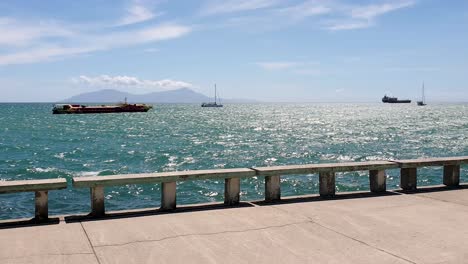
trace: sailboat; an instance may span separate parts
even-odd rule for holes
[[[420,106],[424,106],[426,105],[425,100],[424,82],[423,81],[422,92],[422,99],[421,101],[417,101],[417,105]]]
[[[203,103],[202,102],[201,107],[223,107],[223,105],[222,104],[218,104],[217,101],[217,92],[216,83],[215,86],[215,93],[214,100],[215,98],[214,102]]]

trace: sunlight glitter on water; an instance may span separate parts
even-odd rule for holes
[[[0,179],[4,180],[64,177],[70,181],[72,177],[151,172],[314,163],[398,159],[424,157],[468,155],[468,105],[432,105],[422,108],[411,105],[398,106],[378,104],[262,104],[228,105],[221,109],[207,109],[194,105],[158,105],[149,113],[91,115],[51,115],[49,104],[0,104],[0,116],[2,120],[0,131]],[[154,207],[159,205],[160,185],[129,185],[106,189],[108,210]],[[178,203],[192,203],[223,201],[223,182],[207,181],[178,183]],[[68,189],[51,193],[51,214],[58,213],[62,214],[89,211],[89,190],[79,189]],[[2,196],[0,219],[32,215],[32,197],[27,194]],[[318,193],[318,175],[282,177],[282,191],[285,196]],[[337,177],[337,191],[368,190],[368,178],[366,173],[346,173]],[[261,199],[263,194],[263,178],[242,179],[242,200]],[[418,185],[441,184],[441,168],[421,169]],[[388,188],[398,188],[400,172],[392,170],[388,172]],[[462,181],[468,179],[465,167],[462,171]]]

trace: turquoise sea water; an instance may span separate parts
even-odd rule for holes
[[[241,104],[227,105],[223,108],[202,108],[197,105],[155,105],[155,109],[148,113],[103,114],[93,115],[51,115],[51,104],[0,104],[0,180],[15,180],[57,178],[66,178],[71,188],[71,177],[167,171],[315,163],[468,155],[468,104],[439,104],[420,107],[413,105],[359,104]],[[160,204],[160,185],[129,185],[106,189],[106,210],[112,210],[155,207]],[[205,181],[179,182],[178,187],[178,203],[185,204],[218,201],[223,201],[224,181]],[[68,189],[50,192],[50,214],[75,214],[89,211],[89,189]],[[33,217],[34,204],[32,193],[0,195],[0,219]],[[318,175],[282,177],[282,192],[283,196],[318,193]],[[368,190],[368,177],[366,172],[337,174],[337,191]],[[242,179],[242,200],[262,199],[263,195],[263,178]],[[442,183],[442,168],[424,168],[419,170],[418,185],[433,185]],[[399,170],[389,170],[387,182],[388,189],[399,188]],[[468,181],[468,171],[465,166],[462,170],[462,181]]]

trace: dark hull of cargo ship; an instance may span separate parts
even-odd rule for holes
[[[385,103],[411,103],[411,100],[398,100],[398,98],[396,97],[390,97],[385,95],[382,99],[382,102]]]
[[[389,101],[383,103],[411,103],[411,100],[398,100],[394,101]]]
[[[112,106],[94,106],[72,105],[67,105],[60,107],[54,107],[52,114],[89,114],[112,113],[116,113],[137,112],[148,112],[153,106],[141,105],[134,105]]]

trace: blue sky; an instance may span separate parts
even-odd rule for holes
[[[252,98],[265,101],[366,102],[378,101],[385,93],[404,98],[417,99],[424,80],[428,101],[468,101],[468,1],[462,0],[378,0],[356,1],[334,0],[152,0],[82,0],[78,1],[40,0],[0,1],[0,101],[12,102],[27,101],[49,102],[63,99],[79,93],[109,88],[136,93],[142,93],[187,87],[206,94],[212,94],[213,83],[217,83],[221,96],[228,98]]]

